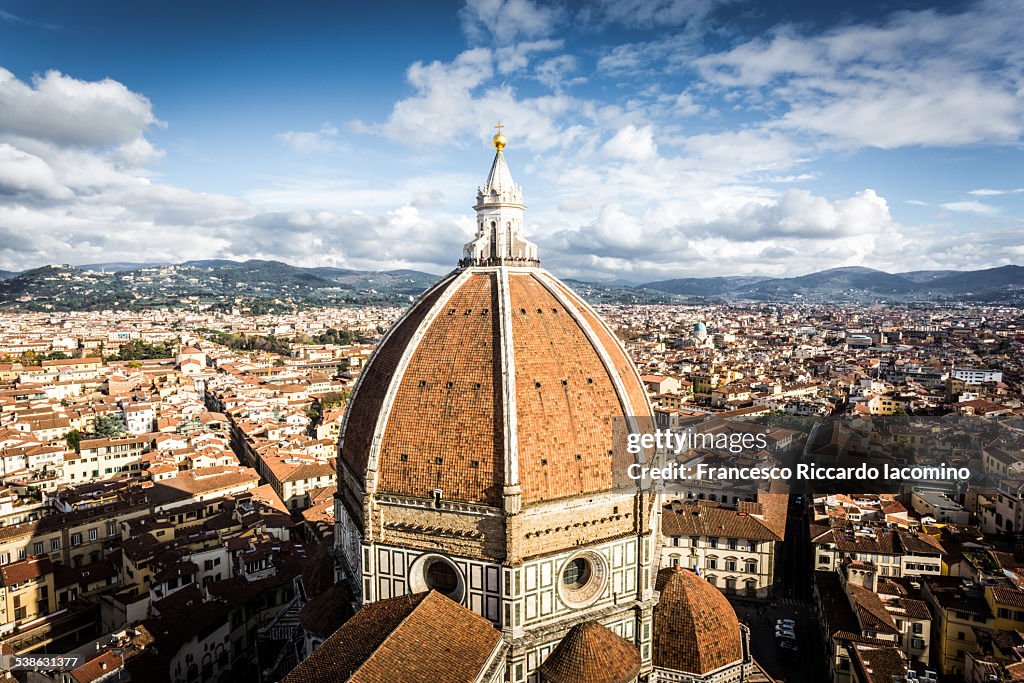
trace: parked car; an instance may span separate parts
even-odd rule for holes
[[[796,636],[795,631],[791,629],[780,628],[776,628],[775,634],[777,638],[782,639],[786,639],[795,640]]]
[[[783,652],[795,654],[799,652],[799,649],[795,641],[788,639],[783,639],[778,643],[779,647]]]
[[[783,628],[793,630],[795,630],[796,626],[795,620],[786,618],[779,618],[776,622],[776,628]]]

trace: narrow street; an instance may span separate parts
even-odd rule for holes
[[[741,620],[751,627],[751,646],[754,657],[775,679],[789,683],[821,683],[826,680],[826,666],[822,650],[813,595],[813,566],[806,514],[806,498],[802,490],[791,491],[785,541],[780,545],[780,555],[777,560],[778,581],[775,601],[766,604],[736,600],[733,603]],[[775,636],[775,622],[779,618],[793,619],[797,625],[796,629],[798,652],[794,653],[783,650]],[[796,502],[803,495],[802,504]]]

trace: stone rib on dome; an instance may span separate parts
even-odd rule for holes
[[[538,278],[522,275],[509,276],[515,363],[516,410],[518,421],[518,462],[524,504],[613,488],[612,459],[607,455],[612,446],[612,416],[624,416],[629,412],[617,394],[612,380],[595,348],[586,337],[572,313],[550,294]]]
[[[442,489],[446,499],[497,506],[501,502],[504,462],[502,445],[501,374],[495,361],[500,343],[494,273],[479,273],[456,285],[442,309],[426,328],[400,381],[380,446],[378,491],[428,497],[433,489]]]
[[[458,271],[420,299],[382,342],[365,369],[353,395],[340,445],[340,458],[365,488],[384,494],[429,498],[437,488],[446,500],[501,507],[503,487],[510,484],[521,487],[522,505],[614,489],[617,485],[612,450],[613,419],[651,415],[645,392],[622,346],[597,316],[570,290],[541,269],[473,268]],[[503,373],[507,367],[510,378],[506,389]]]
[[[658,572],[656,588],[661,594],[657,605],[654,609],[653,661],[654,667],[687,673],[703,675],[743,659],[742,635],[739,622],[731,605],[719,590],[691,571],[680,567],[669,567]]]
[[[544,683],[628,683],[635,680],[641,668],[640,653],[635,646],[596,621],[587,621],[576,625],[570,630],[539,668]]]

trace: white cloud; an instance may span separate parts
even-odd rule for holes
[[[685,138],[681,144],[688,155],[699,160],[705,169],[711,168],[735,176],[739,176],[760,171],[776,171],[790,168],[812,153],[810,148],[787,133],[763,128],[753,127],[715,133],[702,133]]]
[[[473,91],[493,75],[493,61],[491,51],[485,48],[475,48],[462,53],[451,63],[436,61],[426,64],[417,61],[407,70],[407,78],[416,94],[396,103],[387,121],[376,129],[388,137],[415,145],[450,145],[461,134],[479,122],[479,117],[474,116]]]
[[[569,78],[569,75],[577,70],[577,60],[573,55],[563,54],[546,60],[537,66],[535,72],[537,80],[553,90],[560,91],[565,85],[576,85],[586,81],[584,77]]]
[[[980,189],[972,190],[968,192],[969,195],[978,196],[1000,196],[1008,194],[1017,194],[1024,193],[1024,188],[1020,188],[1008,190],[1003,190],[982,188]]]
[[[726,52],[708,55],[697,60],[695,64],[706,79],[719,85],[757,87],[766,85],[783,76],[798,76],[827,75],[834,68],[825,60],[825,47],[814,41],[805,39],[784,28],[769,39],[759,39],[742,44]]]
[[[644,42],[629,43],[614,45],[598,58],[596,69],[599,74],[613,77],[634,76],[641,74],[650,77],[662,77],[665,72],[665,65],[660,63],[664,60],[680,58],[689,54],[694,49],[692,36],[685,34],[675,34],[667,37]]]
[[[4,10],[0,10],[0,19],[9,22],[42,28],[53,31],[60,30],[62,27],[55,25],[36,21],[25,18]]]
[[[796,250],[788,247],[773,246],[764,248],[760,253],[761,258],[773,260],[778,260],[791,259],[799,253]]]
[[[0,68],[0,134],[7,136],[29,137],[64,145],[78,145],[96,147],[129,143],[140,137],[150,125],[163,125],[154,115],[149,100],[111,79],[91,82],[82,81],[53,70],[34,78],[31,86],[19,80],[8,70]]]
[[[915,72],[879,71],[873,79],[854,85],[856,92],[820,103],[808,102],[796,105],[782,118],[785,125],[824,134],[859,145],[890,149],[914,145],[946,146],[984,142],[1010,142],[1018,138],[1024,130],[1024,111],[1016,95],[984,81],[976,75],[936,68]],[[951,89],[946,84],[954,80],[958,85]]]
[[[653,139],[653,127],[649,125],[638,128],[631,124],[621,129],[609,140],[605,144],[603,148],[606,154],[613,158],[641,161],[651,159],[657,156],[657,147]]]
[[[495,56],[498,72],[502,74],[510,74],[525,69],[529,64],[531,57],[538,53],[548,52],[559,49],[563,46],[563,42],[559,40],[544,39],[533,41],[522,41],[509,45],[498,47],[495,51]]]
[[[144,167],[158,162],[164,158],[165,154],[164,150],[159,149],[154,146],[146,139],[142,137],[137,138],[116,148],[113,155],[116,160],[128,167]]]
[[[528,40],[548,36],[560,20],[560,12],[554,7],[541,5],[530,0],[468,0],[460,13],[463,29],[470,38],[477,42],[481,42],[488,38],[499,44],[511,44],[524,39]]]
[[[994,215],[999,212],[997,208],[977,201],[969,200],[964,201],[959,201],[943,203],[940,206],[952,212],[989,216]]]
[[[408,70],[407,77],[415,91],[413,95],[396,102],[387,120],[381,124],[361,124],[361,130],[382,134],[394,140],[417,147],[444,147],[491,139],[494,124],[499,121],[507,125],[506,133],[516,148],[545,149],[570,143],[579,132],[558,125],[558,119],[573,108],[574,99],[560,93],[521,99],[512,87],[506,84],[484,87],[494,75],[493,52],[486,48],[474,48],[461,53],[451,62],[414,63]]]
[[[1024,103],[1018,91],[1024,60],[1024,49],[1015,37],[1019,6],[995,1],[979,3],[959,13],[941,13],[930,10],[896,13],[877,23],[849,24],[818,35],[802,35],[792,26],[778,27],[766,37],[747,41],[725,52],[703,56],[695,62],[706,80],[732,97],[782,114],[765,121],[769,125],[827,139],[844,146],[869,146],[887,149],[916,145],[947,146],[981,143],[1012,143],[1024,135]]]
[[[541,259],[558,272],[587,277],[598,277],[604,269],[614,268],[640,279],[735,274],[764,274],[787,275],[845,265],[872,265],[892,244],[903,244],[902,227],[893,221],[886,200],[869,188],[843,199],[833,200],[802,190],[791,190],[778,197],[744,202],[740,196],[723,196],[704,205],[674,207],[669,201],[639,213],[618,203],[605,203],[593,220],[579,226],[535,235],[542,247]]]
[[[815,180],[819,176],[815,173],[798,173],[800,174],[780,175],[769,175],[764,178],[764,182],[783,184],[797,183]]]
[[[279,133],[274,137],[296,151],[305,154],[309,154],[328,151],[336,147],[339,130],[329,122],[325,122],[318,131],[288,131]]]
[[[38,157],[20,150],[8,144],[0,143],[0,195],[14,195],[25,194],[48,199],[58,199],[70,197],[73,193],[57,179],[56,175],[47,163]]]
[[[778,200],[767,202],[752,202],[708,224],[707,228],[711,234],[737,240],[760,241],[774,239],[798,238],[803,239],[824,239],[854,237],[864,238],[895,228],[886,200],[869,188],[843,200],[831,201],[800,188],[785,192]]]
[[[791,274],[856,263],[893,270],[983,266],[1024,253],[1024,224],[1000,214],[999,233],[968,231],[958,222],[995,214],[996,207],[969,199],[1000,196],[1014,190],[971,190],[966,200],[945,203],[935,225],[901,226],[892,217],[885,195],[901,196],[890,187],[841,189],[850,178],[831,173],[826,154],[862,148],[1018,142],[1021,124],[1021,47],[1011,39],[1006,5],[985,2],[960,13],[903,12],[872,23],[848,24],[820,33],[786,25],[702,59],[704,27],[712,29],[715,4],[651,0],[596,4],[571,18],[589,31],[606,31],[609,23],[638,27],[677,26],[647,42],[576,45],[566,10],[523,0],[470,1],[461,16],[473,46],[450,59],[414,62],[406,72],[408,89],[383,120],[352,126],[371,136],[345,140],[354,147],[378,136],[401,143],[392,175],[341,168],[332,154],[302,167],[309,177],[267,177],[237,197],[193,192],[165,183],[147,169],[164,155],[144,137],[159,123],[147,98],[113,81],[84,82],[53,72],[26,85],[0,70],[0,269],[44,261],[163,260],[216,257],[281,259],[301,265],[332,265],[362,268],[412,267],[439,272],[452,265],[472,231],[471,201],[493,151],[486,144],[498,119],[506,125],[509,161],[531,204],[526,232],[540,244],[544,265],[565,276],[599,277],[614,269],[640,280],[690,275]],[[335,125],[315,130],[290,130],[274,137],[299,153],[316,153],[342,145]],[[445,168],[455,155],[480,161],[458,173],[427,172],[403,159]],[[718,31],[718,40],[733,40],[734,33]],[[586,77],[588,88],[568,87]]]
[[[704,112],[706,108],[695,101],[693,94],[688,92],[682,92],[677,97],[674,103],[675,111],[681,116],[695,116]]]

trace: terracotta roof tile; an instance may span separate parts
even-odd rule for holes
[[[312,599],[302,608],[299,618],[304,630],[322,638],[330,636],[352,616],[353,595],[347,583],[342,582],[335,584]]]
[[[473,274],[454,293],[425,332],[402,378],[381,444],[379,491],[428,497],[433,489],[441,489],[445,499],[498,506],[501,502],[504,471],[499,322],[497,292],[494,273]]]
[[[386,339],[378,345],[372,357],[361,373],[349,406],[343,438],[340,443],[342,459],[359,478],[365,476],[371,442],[388,388],[407,345],[434,304],[452,282],[443,281],[423,295],[389,333]]]
[[[472,683],[486,666],[501,639],[501,634],[486,620],[437,592],[433,591],[379,601],[363,607],[304,661],[283,679],[283,683],[335,683],[339,681],[358,683],[391,683],[400,680],[404,683]]]
[[[704,674],[742,659],[742,638],[739,622],[732,607],[721,592],[691,571],[678,567],[671,567],[659,571],[657,579],[657,587],[661,594],[654,612],[653,660],[656,667],[694,674]]]
[[[664,506],[662,516],[662,530],[664,535],[671,537],[710,536],[727,538],[778,541],[782,539],[768,524],[766,520],[747,512],[705,504],[701,501],[689,500],[685,502],[674,502]]]
[[[45,556],[30,558],[0,567],[0,576],[3,586],[10,586],[51,573],[53,568],[50,558]]]
[[[861,586],[849,582],[846,586],[848,593],[852,599],[863,629],[878,632],[898,633],[899,631],[892,616],[885,607],[877,593],[871,591]]]
[[[84,664],[71,671],[71,676],[77,683],[89,683],[104,676],[108,676],[113,672],[121,668],[124,662],[121,656],[113,652],[107,651],[93,658]]]
[[[635,680],[641,668],[641,657],[635,645],[627,641],[596,621],[586,621],[575,626],[570,630],[541,666],[539,670],[546,683],[628,683]]]
[[[511,275],[509,279],[516,379],[519,468],[524,504],[611,489],[613,485],[612,459],[607,455],[612,449],[612,417],[624,413],[611,379],[598,354],[575,320],[545,287],[531,275]]]
[[[639,380],[637,371],[622,344],[600,317],[577,295],[565,285],[553,278],[548,278],[555,281],[562,292],[580,312],[585,322],[589,325],[608,354],[613,365],[621,378],[633,412],[634,416],[649,416],[651,412],[645,388]]]

